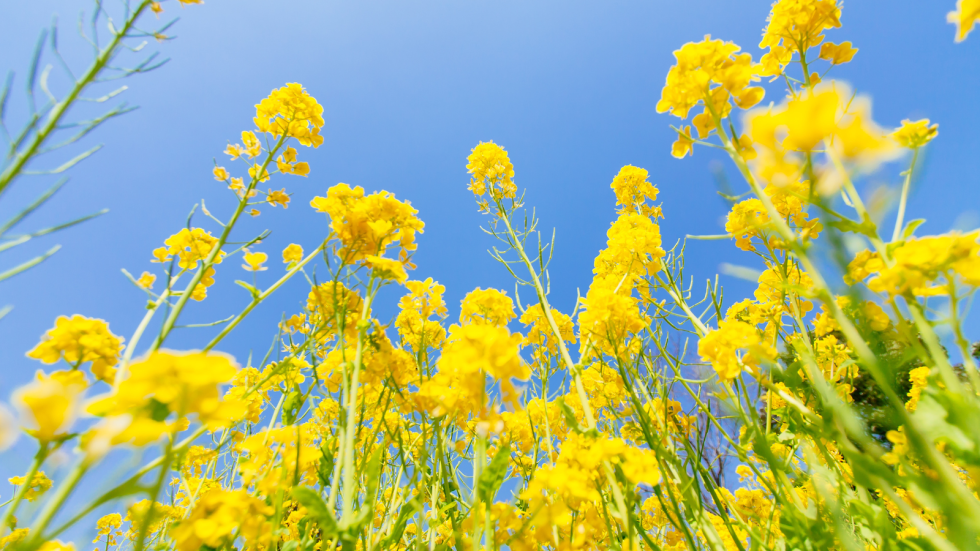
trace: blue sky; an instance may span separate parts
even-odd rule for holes
[[[103,150],[71,171],[69,185],[24,227],[37,228],[109,207],[108,215],[3,257],[4,267],[61,243],[64,249],[38,268],[0,284],[0,304],[16,307],[0,324],[0,396],[28,380],[40,364],[23,357],[58,315],[80,314],[107,319],[114,333],[129,336],[143,314],[144,295],[125,281],[119,270],[152,270],[150,251],[182,226],[192,205],[202,199],[222,218],[232,209],[231,197],[209,174],[225,145],[251,126],[255,103],[285,82],[300,82],[325,106],[324,146],[299,153],[312,167],[310,178],[282,177],[269,183],[294,195],[289,210],[271,209],[245,224],[243,233],[274,232],[261,247],[273,260],[258,281],[267,285],[280,275],[279,250],[292,241],[311,248],[328,233],[327,221],[307,204],[337,182],[390,191],[412,202],[427,225],[419,241],[414,278],[432,277],[445,285],[452,317],[463,295],[477,286],[513,289],[512,279],[486,252],[493,242],[478,228],[483,220],[467,190],[466,155],[478,141],[495,140],[510,151],[518,186],[526,188],[544,229],[557,228],[551,301],[564,312],[572,309],[578,287],[584,293],[591,279],[592,260],[603,244],[616,201],[608,185],[623,164],[647,168],[663,202],[662,232],[667,246],[686,235],[722,233],[726,205],[716,194],[711,167],[719,156],[703,148],[682,162],[669,156],[674,118],[654,112],[674,49],[707,34],[735,42],[755,56],[770,2],[717,0],[626,2],[485,1],[375,2],[210,0],[183,10],[167,1],[167,15],[180,14],[175,41],[150,45],[172,61],[160,71],[130,79],[123,99],[141,107],[90,136],[87,144],[105,143]],[[921,235],[980,226],[980,176],[974,159],[980,140],[976,91],[980,85],[980,34],[957,46],[945,17],[956,1],[846,2],[842,28],[828,33],[830,41],[851,40],[860,51],[852,63],[832,73],[873,98],[875,120],[889,128],[905,118],[928,117],[940,124],[940,136],[929,150],[926,168],[912,198],[908,218],[928,218]],[[71,59],[85,60],[73,23],[84,2],[63,0],[4,2],[0,28],[0,68],[24,75],[36,35],[57,11],[63,23],[62,48]],[[251,349],[264,353],[281,314],[297,312],[306,296],[305,283],[294,280],[254,313],[222,346],[243,362]],[[207,322],[235,314],[249,299],[232,281],[246,277],[237,260],[220,265],[209,300],[188,310],[186,323]],[[759,267],[755,258],[726,241],[700,242],[687,246],[688,272],[700,286],[725,262]],[[44,179],[21,179],[0,204],[2,218],[45,187]],[[178,334],[171,347],[201,347],[211,330]],[[729,304],[751,292],[749,284],[723,275]],[[0,480],[20,470],[25,458],[6,453],[0,460]],[[901,161],[867,185],[897,185]],[[780,87],[774,82],[766,100],[780,101]],[[12,108],[23,115],[23,95],[14,95]],[[978,338],[975,319],[969,337]]]

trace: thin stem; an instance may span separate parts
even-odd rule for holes
[[[98,55],[92,64],[79,80],[75,82],[72,88],[62,101],[54,105],[48,116],[47,120],[37,131],[25,150],[17,154],[11,163],[0,175],[0,196],[4,193],[9,185],[22,171],[28,162],[35,156],[42,145],[58,127],[63,117],[85,88],[94,81],[114,56],[122,41],[133,27],[136,21],[147,7],[151,4],[152,0],[143,0],[124,23],[121,29],[115,34],[110,42]]]
[[[32,534],[31,543],[38,544],[43,540],[42,535],[47,526],[53,518],[60,510],[65,501],[74,489],[90,465],[88,458],[84,458],[75,464],[75,466],[59,487],[57,492],[50,501],[46,504],[39,517],[31,527],[30,534]]]
[[[891,241],[895,242],[899,240],[904,223],[907,200],[913,173],[915,168],[919,152],[919,148],[914,148],[912,159],[904,181],[900,199],[896,221]]]
[[[353,514],[353,503],[356,490],[354,486],[355,465],[354,460],[355,420],[357,409],[358,380],[363,358],[363,348],[367,329],[370,325],[369,316],[373,295],[374,273],[372,272],[367,288],[366,296],[363,302],[361,315],[358,321],[358,337],[348,398],[347,413],[345,429],[344,455],[342,499],[342,520],[347,521]]]
[[[228,323],[222,331],[216,336],[204,347],[203,351],[209,351],[215,346],[237,326],[254,308],[260,304],[270,295],[290,279],[297,273],[308,263],[318,256],[325,246],[327,241],[325,241],[305,258],[290,270],[281,278],[271,286],[257,296],[253,298],[252,302],[238,315]]]
[[[221,253],[224,245],[227,241],[233,228],[247,205],[249,194],[259,182],[263,175],[267,173],[267,167],[289,136],[284,132],[269,152],[264,162],[255,173],[247,188],[242,194],[241,199],[235,211],[208,255],[194,275],[165,321],[160,333],[150,349],[154,351],[158,349],[169,334],[195,288],[206,272],[214,263],[215,258]]]
[[[4,536],[10,520],[13,516],[30,487],[36,474],[46,458],[49,450],[49,442],[43,442],[40,446],[28,471],[25,477],[25,481],[17,490],[11,501],[10,507],[7,510],[0,521],[0,539]]]
[[[526,253],[512,226],[506,211],[498,200],[498,206],[501,213],[500,219],[504,221],[515,250],[519,253],[521,259],[529,271],[541,307],[557,342],[562,359],[573,376],[575,381],[576,389],[584,411],[589,430],[595,428],[596,424],[595,418],[581,379],[581,369],[572,360],[553,315],[538,274]]]

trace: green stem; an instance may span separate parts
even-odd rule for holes
[[[0,538],[6,535],[6,531],[10,520],[15,513],[20,503],[30,488],[36,474],[46,458],[49,450],[49,442],[43,442],[40,446],[30,466],[26,475],[24,484],[20,485],[11,501],[10,507],[7,510],[0,521]]]
[[[244,211],[248,203],[249,194],[259,182],[263,174],[267,174],[267,167],[289,136],[285,133],[280,136],[273,148],[269,152],[264,162],[255,173],[247,188],[243,193],[238,206],[229,221],[225,226],[218,240],[212,248],[210,252],[194,275],[165,321],[160,333],[150,349],[155,352],[162,344],[172,329],[193,291],[208,269],[213,265],[215,260],[220,253],[238,219]]]
[[[325,246],[326,240],[321,245],[300,262],[291,269],[280,279],[260,294],[254,297],[251,303],[237,316],[226,325],[224,329],[205,346],[204,351],[209,351],[215,346],[237,326],[254,308],[260,304],[270,295],[290,279],[297,273],[308,263],[318,256]]]
[[[34,548],[47,538],[41,538],[44,531],[56,513],[57,514],[68,497],[74,489],[90,465],[88,459],[81,459],[75,466],[69,474],[67,478],[62,482],[53,498],[46,504],[39,517],[31,527],[30,534],[32,534],[30,548]]]
[[[348,398],[343,461],[344,461],[342,476],[343,480],[342,495],[342,522],[347,521],[353,516],[353,506],[356,490],[354,486],[355,469],[354,458],[355,423],[357,411],[358,378],[363,358],[363,348],[367,329],[370,325],[369,317],[373,294],[374,275],[372,271],[367,287],[366,297],[363,303],[361,315],[358,321],[358,337]]]
[[[540,305],[557,342],[562,359],[573,376],[575,382],[577,393],[585,414],[588,429],[594,429],[596,425],[595,418],[581,379],[581,369],[572,360],[553,315],[542,284],[533,264],[527,255],[511,224],[508,213],[498,200],[498,207],[501,213],[499,217],[505,224],[514,248],[529,271]]]
[[[101,505],[109,501],[121,490],[127,486],[135,483],[146,474],[161,464],[165,457],[161,455],[144,466],[125,481],[104,493],[98,498],[90,502],[83,510],[78,513],[71,519],[55,529],[50,533],[45,536],[48,539],[54,538],[72,526]],[[207,431],[206,427],[202,426],[178,444],[173,447],[173,452],[178,453],[195,441],[196,439]]]
[[[169,435],[160,470],[151,492],[149,494],[149,504],[145,516],[141,519],[140,524],[137,541],[134,547],[135,551],[142,551],[145,545],[147,533],[151,523],[158,496],[169,468],[173,455],[173,435]]]
[[[136,21],[146,8],[150,6],[152,0],[143,0],[124,23],[121,29],[113,37],[108,46],[100,51],[96,59],[80,79],[76,81],[67,96],[53,107],[46,122],[37,132],[25,150],[17,154],[11,163],[0,175],[0,196],[4,193],[12,181],[19,175],[26,165],[37,153],[40,148],[52,133],[57,130],[64,116],[86,87],[95,81],[101,72],[114,56],[122,41],[133,27]]]
[[[919,152],[919,148],[913,149],[913,156],[903,184],[896,221],[892,236],[892,242],[898,241],[901,236],[901,232],[903,227],[907,201],[911,181]]]

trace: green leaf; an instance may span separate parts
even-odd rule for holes
[[[863,223],[859,223],[843,217],[843,219],[828,219],[826,224],[842,232],[849,232],[869,236],[873,236],[875,228],[873,224],[867,222]]]
[[[902,233],[902,239],[905,240],[913,236],[915,230],[922,224],[927,221],[924,219],[915,219],[907,223]]]
[[[257,288],[245,282],[240,280],[236,280],[235,283],[248,290],[253,298],[257,298],[261,293]]]
[[[567,425],[575,432],[580,434],[584,431],[580,426],[574,412],[564,401],[563,396],[556,399],[560,410],[565,418]]]
[[[492,503],[495,496],[507,473],[511,451],[509,442],[503,444],[499,449],[489,464],[480,475],[477,486],[478,494],[481,500],[486,503]]]
[[[293,425],[301,411],[305,398],[304,392],[303,394],[298,388],[291,391],[286,397],[283,404],[282,419],[284,425]]]
[[[321,458],[318,464],[318,468],[317,473],[319,482],[322,487],[329,487],[332,476],[335,463],[335,457],[330,448],[331,442],[326,441],[321,444],[320,450],[321,452]]]
[[[335,537],[339,532],[337,521],[317,491],[307,487],[299,486],[293,488],[292,493],[293,497],[307,509],[308,516],[314,520],[319,528],[321,533],[321,538],[324,540]]]
[[[381,541],[379,549],[390,549],[396,547],[396,544],[401,540],[408,521],[420,508],[418,500],[414,498],[403,504],[401,509],[394,525],[390,533]]]
[[[29,269],[39,264],[57,252],[61,247],[60,245],[56,245],[45,253],[6,271],[0,274],[0,282]]]

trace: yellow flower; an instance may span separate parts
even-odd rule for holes
[[[24,494],[24,498],[32,502],[39,496],[52,487],[52,482],[43,471],[37,471],[32,479],[28,489]],[[27,478],[23,476],[16,476],[8,479],[8,481],[11,485],[18,486],[23,485]]]
[[[150,7],[152,11],[156,14],[162,13],[163,9],[159,2],[155,1],[151,3]]]
[[[531,326],[524,340],[524,346],[535,345],[543,347],[552,353],[558,353],[557,340],[540,304],[538,304],[527,308],[520,318],[522,324]],[[558,327],[562,342],[576,343],[574,322],[571,317],[552,308],[551,311],[552,317]]]
[[[655,201],[660,191],[648,181],[648,171],[638,167],[628,165],[621,168],[619,172],[614,178],[610,186],[616,195],[617,200],[616,204],[620,207],[618,212],[636,212],[652,218],[657,218],[663,216],[660,207],[652,207],[646,204],[646,200]]]
[[[309,173],[309,165],[305,162],[296,163],[296,150],[291,147],[287,147],[283,154],[277,160],[277,166],[280,172],[284,174],[293,174],[306,177]]]
[[[99,543],[104,537],[106,546],[113,546],[118,544],[117,537],[122,535],[120,528],[122,524],[122,516],[117,513],[111,513],[100,518],[97,522],[97,536],[91,543]]]
[[[457,413],[471,413],[483,418],[487,415],[489,407],[485,375],[489,375],[498,380],[505,400],[513,401],[517,394],[510,379],[526,379],[530,374],[528,367],[521,360],[519,350],[522,339],[520,334],[511,334],[504,326],[482,325],[453,326],[450,341],[445,347],[437,363],[438,373],[422,384],[414,398],[419,407],[436,416]]]
[[[944,235],[910,239],[902,243],[894,250],[892,267],[886,267],[874,253],[860,253],[848,267],[848,277],[853,281],[859,281],[876,272],[877,276],[868,281],[867,286],[872,292],[885,292],[893,296],[902,294],[908,291],[919,296],[926,296],[946,294],[946,280],[939,286],[929,286],[940,277],[952,279],[957,276],[967,285],[980,287],[980,230],[963,235],[956,232]]]
[[[853,48],[851,42],[847,41],[840,44],[829,42],[824,43],[821,47],[819,57],[830,62],[835,65],[850,62],[858,51],[858,48]]]
[[[145,270],[137,280],[137,285],[140,287],[148,290],[152,288],[156,280],[156,275],[147,272]]]
[[[303,259],[304,253],[302,246],[297,244],[289,244],[282,252],[283,263],[292,264],[300,261]]]
[[[164,524],[179,520],[186,515],[182,508],[169,506],[155,501],[153,509],[153,515],[150,520],[146,533],[150,537],[157,533]],[[122,521],[131,523],[125,536],[131,541],[135,541],[150,509],[150,500],[144,499],[129,506],[127,514]]]
[[[236,160],[242,155],[246,154],[246,150],[241,145],[235,144],[229,144],[224,151],[232,160]]]
[[[956,42],[962,42],[972,30],[978,21],[980,21],[980,0],[957,0],[957,9],[947,15],[948,22],[957,25]]]
[[[610,354],[617,353],[617,348],[630,346],[630,336],[639,332],[649,320],[640,312],[637,298],[614,292],[613,288],[594,284],[581,302],[582,307],[578,320],[583,347],[590,341],[600,349]]]
[[[607,231],[607,245],[595,258],[593,271],[594,277],[592,287],[603,286],[613,289],[618,288],[620,294],[628,294],[636,287],[642,284],[642,277],[659,272],[661,268],[660,260],[666,254],[662,247],[662,240],[659,226],[650,218],[639,213],[623,211]]]
[[[285,321],[282,325],[284,329],[290,333],[294,333],[297,331],[304,332],[305,327],[306,315],[304,314],[295,314]]]
[[[778,165],[789,152],[811,152],[823,146],[832,148],[846,161],[851,161],[866,167],[870,167],[894,157],[897,152],[893,144],[871,118],[869,101],[864,98],[852,99],[845,85],[831,81],[806,90],[800,97],[778,106],[756,110],[749,113],[746,119],[746,126],[763,163],[777,166],[756,166],[755,170],[763,172],[763,179],[771,180],[772,169],[779,171]]]
[[[506,198],[513,198],[516,194],[516,186],[513,182],[514,172],[513,166],[509,159],[508,153],[500,146],[491,141],[487,142],[481,142],[471,150],[471,154],[467,158],[468,163],[466,167],[468,172],[471,176],[471,182],[469,188],[476,196],[481,196],[489,190],[491,197],[499,195]]]
[[[390,259],[375,255],[369,255],[364,258],[365,266],[371,269],[376,276],[385,279],[393,280],[399,283],[403,283],[407,280],[408,276],[403,263],[396,260]]]
[[[230,425],[232,421],[240,419],[244,406],[241,402],[220,399],[220,385],[231,380],[240,369],[230,356],[214,352],[175,352],[159,350],[133,363],[129,368],[128,376],[115,387],[112,392],[96,399],[88,405],[87,412],[102,417],[129,416],[128,424],[111,439],[113,444],[132,442],[136,445],[143,445],[180,428],[190,415],[196,415],[197,419],[212,430]],[[166,418],[175,413],[178,419],[169,423]]]
[[[159,262],[167,261],[172,255],[177,255],[179,259],[178,264],[181,269],[192,269],[196,267],[198,262],[206,259],[212,252],[217,245],[218,239],[206,231],[200,228],[185,228],[165,240],[166,251],[158,249],[153,252]],[[221,251],[214,257],[214,263],[220,263],[225,253]]]
[[[824,38],[822,32],[829,29],[839,27],[841,10],[836,0],[780,0],[772,6],[767,28],[759,47],[766,48],[781,46],[803,52],[820,44]]]
[[[215,271],[214,267],[210,267],[204,274],[199,282],[192,291],[191,299],[197,301],[201,301],[205,299],[207,295],[207,288],[214,284],[214,277]]]
[[[690,126],[684,126],[678,134],[677,140],[673,144],[671,154],[676,158],[681,159],[689,155],[693,155],[693,140],[690,133],[691,129]]]
[[[269,180],[270,176],[267,168],[263,168],[260,164],[254,163],[248,170],[249,177],[254,181],[263,182]]]
[[[292,165],[292,174],[300,176],[307,177],[310,172],[310,168],[308,162],[299,162]]]
[[[230,175],[227,170],[223,167],[216,167],[213,169],[213,173],[215,180],[223,182],[229,179]]]
[[[736,246],[740,249],[746,251],[754,251],[755,247],[752,242],[752,238],[762,236],[761,232],[769,222],[769,217],[761,200],[754,198],[750,198],[735,204],[727,217],[725,229],[736,241]]]
[[[931,370],[927,365],[910,370],[909,375],[910,381],[912,385],[908,393],[909,399],[906,404],[906,410],[915,412],[923,390],[927,386],[929,377]]]
[[[493,289],[482,290],[478,287],[466,295],[461,302],[460,325],[488,325],[500,327],[506,327],[510,320],[516,317],[513,301],[507,296],[506,292]]]
[[[890,135],[894,139],[903,147],[911,149],[915,149],[928,143],[938,135],[938,124],[934,124],[930,125],[930,119],[923,119],[916,121],[912,121],[908,119],[902,121],[902,126]]]
[[[114,335],[109,330],[108,325],[104,320],[89,318],[79,315],[75,315],[70,318],[61,315],[56,319],[55,326],[47,331],[37,345],[27,353],[28,357],[37,359],[46,364],[53,364],[63,359],[75,368],[86,362],[91,362],[90,371],[99,379],[111,383],[115,375],[115,365],[122,350],[122,338]]]
[[[356,327],[361,317],[363,300],[355,291],[349,289],[341,282],[334,282],[328,281],[311,289],[307,299],[306,307],[310,314],[310,324],[318,328],[320,340],[325,340],[335,334],[338,330],[338,318],[346,335],[351,338],[356,338],[357,331]]]
[[[51,540],[43,543],[38,547],[38,551],[75,551],[75,546],[71,543],[65,543],[59,540]]]
[[[50,376],[38,371],[34,381],[16,390],[11,401],[20,409],[22,423],[28,427],[25,431],[43,443],[49,442],[66,436],[74,423],[81,405],[81,396],[85,388],[84,379]]]
[[[271,537],[272,532],[269,519],[275,511],[273,507],[243,490],[228,491],[218,488],[206,492],[198,499],[189,515],[172,529],[171,534],[178,551],[197,551],[206,546],[217,550],[230,542],[235,535],[244,538],[247,548],[264,548]]]
[[[267,270],[268,269],[261,265],[268,260],[268,256],[266,253],[258,252],[251,252],[245,248],[243,256],[244,264],[241,266],[246,270],[254,272]]]
[[[443,296],[446,288],[428,277],[425,281],[408,281],[403,284],[410,291],[398,301],[400,311],[395,321],[395,325],[402,340],[403,344],[407,344],[417,351],[421,351],[424,346],[440,349],[447,333],[438,320],[432,320],[432,315],[442,319],[448,314]]]
[[[256,114],[254,121],[259,131],[271,133],[275,138],[283,134],[295,138],[303,145],[317,147],[324,141],[319,132],[324,123],[322,116],[323,107],[297,83],[288,83],[287,85],[273,91],[256,106]]]
[[[249,158],[253,158],[259,155],[262,150],[261,143],[253,132],[249,131],[243,131],[241,135],[244,146],[244,152]]]
[[[9,535],[0,538],[0,549],[4,549],[13,548],[15,544],[26,539],[29,533],[29,528],[21,528],[19,529],[13,529]]]
[[[418,211],[408,202],[402,202],[386,191],[366,195],[360,186],[352,188],[343,183],[330,187],[326,197],[315,197],[310,205],[319,212],[328,214],[332,230],[336,233],[343,246],[339,255],[348,262],[355,262],[370,255],[382,256],[389,246],[398,245],[404,252],[416,250],[415,235],[423,232],[424,224],[416,215]]]
[[[733,320],[724,320],[719,323],[719,328],[703,336],[700,340],[698,346],[698,352],[702,359],[710,363],[722,381],[729,381],[739,376],[744,367],[755,367],[763,360],[773,360],[776,356],[776,351],[771,345],[764,343],[758,329],[744,322]],[[739,350],[746,350],[742,356],[737,355]]]
[[[753,63],[751,55],[746,53],[739,54],[739,46],[719,40],[713,40],[707,35],[702,42],[687,43],[674,53],[676,64],[670,68],[666,78],[666,83],[656,107],[658,113],[668,112],[680,118],[686,118],[690,110],[699,103],[705,104],[704,113],[712,119],[726,117],[731,109],[730,99],[734,96],[738,104],[750,107],[761,101],[765,91],[761,88],[749,88],[750,83],[756,80],[763,67]],[[674,156],[681,157],[688,152],[686,148],[675,143]],[[689,128],[684,132],[690,140]]]
[[[267,194],[266,201],[270,204],[274,206],[278,204],[282,205],[284,209],[288,208],[288,204],[290,201],[290,196],[285,193],[285,189],[276,191],[270,189]]]

